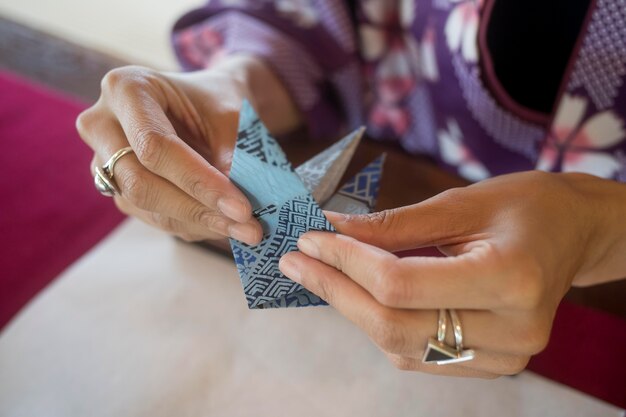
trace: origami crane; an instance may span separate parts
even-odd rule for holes
[[[240,114],[238,135],[229,178],[242,190],[252,204],[253,214],[261,223],[264,233],[262,241],[253,247],[231,238],[230,243],[249,308],[254,309],[326,305],[325,301],[282,274],[277,266],[281,256],[297,249],[296,243],[300,235],[310,230],[335,231],[333,227],[323,215],[322,208],[347,213],[369,213],[375,206],[385,155],[381,155],[335,192],[340,179],[344,173],[364,132],[363,128],[353,132],[294,170],[277,142],[269,133],[249,103],[244,101]]]

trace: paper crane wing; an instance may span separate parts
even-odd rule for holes
[[[322,300],[285,276],[279,271],[278,264],[280,258],[283,254],[295,250],[298,237],[308,230],[335,231],[323,215],[321,209],[291,166],[277,142],[271,136],[248,102],[244,102],[240,114],[239,131],[229,178],[245,193],[252,205],[254,214],[263,227],[264,235],[262,242],[255,246],[249,246],[231,238],[230,242],[249,308],[287,307],[324,304]]]
[[[323,151],[296,168],[296,172],[299,176],[318,204],[323,205],[332,196],[336,189],[342,176],[345,172],[364,133],[365,128],[359,128]]]

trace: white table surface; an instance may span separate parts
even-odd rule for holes
[[[134,220],[129,220],[60,276],[48,289],[40,294],[0,335],[0,417],[43,416],[179,416],[313,416],[554,416],[624,416],[624,411],[528,372],[492,381],[439,377],[395,370],[362,333],[330,307],[249,311],[232,260],[175,240]]]

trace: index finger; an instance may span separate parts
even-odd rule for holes
[[[376,345],[387,354],[394,352],[403,352],[410,357],[405,359],[411,363],[409,367],[396,363],[402,369],[408,369],[436,374],[462,376],[485,376],[490,374],[481,368],[491,365],[484,360],[487,354],[481,353],[481,364],[473,363],[476,369],[461,365],[453,364],[443,367],[432,364],[423,363],[412,358],[424,356],[422,347],[431,333],[436,331],[436,313],[432,311],[419,312],[389,308],[381,305],[366,291],[344,274],[329,266],[297,252],[289,252],[280,259],[280,268],[282,272],[322,298],[335,308],[348,319],[364,330]]]
[[[421,309],[453,308],[458,309],[491,309],[505,306],[505,299],[501,296],[505,279],[499,279],[494,263],[490,258],[490,245],[476,245],[467,252],[461,255],[447,258],[431,257],[409,257],[400,259],[380,249],[349,237],[331,233],[317,232],[309,232],[299,237],[298,248],[302,253],[319,260],[341,271],[366,290],[380,303],[389,307]]]
[[[244,194],[221,172],[195,151],[177,135],[170,121],[165,114],[163,107],[151,93],[138,86],[126,93],[123,100],[112,100],[112,109],[119,121],[129,142],[143,166],[152,172],[166,179],[206,206],[212,208],[216,207],[225,215],[239,222],[247,222],[252,216],[251,206]]]

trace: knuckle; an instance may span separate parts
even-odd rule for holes
[[[336,299],[334,289],[329,280],[325,279],[322,279],[318,281],[314,280],[312,276],[306,270],[302,274],[302,282],[304,286],[308,288],[313,286],[315,281],[315,292],[318,296],[331,305],[334,304]]]
[[[193,205],[189,210],[189,214],[187,217],[189,221],[195,224],[201,224],[208,225],[209,227],[215,224],[217,220],[216,216],[211,213],[199,205]]]
[[[164,139],[161,134],[149,128],[145,129],[139,129],[135,137],[135,153],[140,162],[149,169],[153,170],[158,168],[163,158],[164,150]]]
[[[325,279],[319,280],[318,286],[320,293],[323,294],[322,299],[329,303],[334,304],[336,299],[335,293],[335,289],[329,280]],[[310,275],[308,281],[312,281]]]
[[[386,306],[393,307],[399,306],[403,304],[408,296],[408,281],[404,269],[399,262],[390,261],[392,262],[385,262],[380,268],[373,282],[372,294],[377,301]]]
[[[397,316],[392,310],[383,308],[375,314],[373,316],[371,323],[370,335],[374,341],[383,351],[393,353],[403,352],[406,341]]]
[[[181,233],[178,229],[174,221],[171,217],[163,215],[160,213],[152,212],[150,214],[152,222],[155,225],[159,228],[169,233],[178,235]]]
[[[80,113],[76,119],[75,127],[81,138],[85,141],[88,136],[89,136],[89,132],[91,125],[93,121],[93,111],[94,113],[93,107],[87,109]]]
[[[129,73],[129,67],[120,67],[108,71],[102,79],[101,83],[101,87],[102,91],[110,91],[114,89],[122,83],[128,79]]]
[[[207,172],[203,170],[199,169],[187,169],[183,174],[181,180],[181,185],[190,195],[199,200],[205,198],[207,186],[206,182],[207,176]]]
[[[203,228],[207,228],[215,232],[222,233],[227,233],[228,229],[228,222],[221,216],[212,211],[208,210],[204,206],[197,204],[190,208],[188,216],[184,217],[192,224]]]
[[[334,305],[336,300],[335,289],[334,289],[332,277],[320,275],[320,271],[316,268],[300,268],[301,278],[301,285],[311,291],[329,304]]]
[[[349,263],[351,259],[354,259],[354,255],[357,249],[357,241],[350,237],[342,235],[334,235],[335,239],[337,239],[337,243],[340,243],[335,248],[338,249],[331,252],[332,260],[332,264],[338,269],[342,271],[345,270],[344,266]]]
[[[104,92],[110,92],[119,90],[129,92],[131,92],[142,85],[142,80],[144,79],[146,71],[140,67],[136,66],[125,66],[109,70],[102,79],[101,84],[101,90]]]
[[[128,169],[121,172],[121,175],[118,175],[120,181],[119,185],[122,195],[133,205],[140,208],[150,208],[151,206],[150,202],[152,198],[149,184],[144,175],[137,171],[132,169]]]

